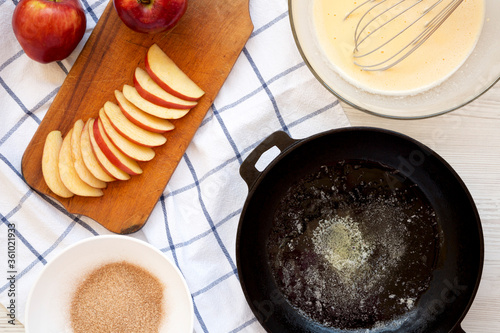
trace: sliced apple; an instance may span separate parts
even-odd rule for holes
[[[92,174],[98,179],[105,182],[111,182],[116,180],[116,178],[110,176],[102,167],[94,153],[90,139],[89,130],[89,126],[93,121],[93,117],[86,122],[81,135],[81,145],[82,157],[85,165]]]
[[[139,94],[145,99],[157,105],[169,108],[180,109],[190,109],[197,105],[197,101],[188,101],[177,97],[169,93],[159,86],[149,75],[146,71],[138,67],[135,71],[134,76],[134,85]]]
[[[104,170],[112,177],[119,180],[126,180],[130,179],[130,175],[113,164],[106,156],[101,149],[97,143],[95,136],[94,129],[95,119],[91,119],[88,125],[88,128],[91,145],[94,153],[99,163]]]
[[[120,169],[132,176],[137,175],[142,173],[142,170],[135,160],[132,159],[124,154],[114,145],[106,134],[102,125],[101,118],[94,120],[94,134],[96,142],[101,150],[112,163]]]
[[[185,74],[163,51],[157,44],[153,44],[148,50],[145,61],[145,66],[148,73],[153,80],[162,88],[169,93],[185,100],[196,101],[204,95],[204,91]]]
[[[149,114],[139,109],[134,105],[127,100],[121,91],[115,89],[115,96],[122,112],[131,122],[140,127],[146,130],[157,133],[162,133],[173,130],[175,127],[169,120],[156,117]]]
[[[72,156],[74,161],[74,165],[77,173],[82,180],[91,186],[95,188],[106,188],[107,184],[103,181],[94,176],[89,170],[85,164],[83,158],[81,146],[81,137],[83,129],[85,125],[84,121],[80,119],[74,123],[73,130],[71,140],[71,146]]]
[[[71,148],[71,141],[73,129],[71,129],[63,140],[59,155],[59,164],[58,162],[60,176],[61,180],[68,190],[77,195],[89,197],[99,197],[103,195],[103,190],[90,186],[81,179],[75,169]]]
[[[118,105],[108,101],[104,105],[104,110],[113,127],[123,136],[133,142],[148,147],[154,147],[162,145],[166,142],[166,138],[161,134],[148,131],[134,124],[130,121],[127,118],[123,113]]]
[[[154,158],[155,154],[154,150],[149,147],[139,145],[127,139],[120,134],[116,130],[112,125],[103,109],[101,109],[99,115],[100,120],[105,133],[114,145],[124,154],[130,158],[139,161],[148,161]]]
[[[50,190],[60,197],[69,198],[75,194],[65,186],[60,177],[59,168],[59,155],[63,141],[61,131],[52,131],[47,135],[43,150],[42,161],[42,173],[45,181]]]
[[[154,116],[164,119],[177,119],[181,118],[187,114],[190,110],[182,109],[173,109],[160,106],[153,103],[143,98],[137,91],[134,87],[128,85],[124,85],[123,89],[123,93],[126,99],[138,108],[143,111]]]

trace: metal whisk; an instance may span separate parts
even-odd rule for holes
[[[428,40],[431,36],[464,0],[433,0],[413,21],[409,22],[399,31],[393,32],[389,35],[383,35],[391,23],[408,12],[414,10],[421,10],[417,6],[426,5],[424,0],[366,0],[346,15],[345,20],[349,19],[357,12],[361,15],[356,27],[354,38],[355,46],[353,54],[356,59],[354,63],[364,70],[371,71],[381,71],[386,70],[401,62]],[[399,49],[389,54],[383,54],[382,49],[391,43],[403,43]],[[423,25],[423,29],[416,31],[411,29],[420,21],[429,18],[431,19]],[[443,6],[433,17],[431,13],[439,6]],[[371,58],[377,59],[375,63],[371,63]],[[358,12],[364,8],[365,12]],[[382,42],[376,42],[379,38]],[[377,58],[373,57],[377,52]]]

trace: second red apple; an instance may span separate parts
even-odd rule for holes
[[[143,33],[159,33],[173,28],[184,14],[187,8],[187,0],[113,0],[114,7],[118,15],[125,25],[135,31]]]

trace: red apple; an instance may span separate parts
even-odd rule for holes
[[[112,0],[117,13],[126,26],[135,31],[143,33],[159,33],[173,28],[184,14],[187,8],[187,0]]]
[[[43,63],[48,63],[54,61],[62,60],[69,56],[81,40],[85,32],[86,26],[86,17],[82,6],[78,0],[21,0],[16,7],[13,14],[12,22],[14,33],[21,46],[27,55],[34,60]]]

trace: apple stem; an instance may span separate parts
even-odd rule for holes
[[[145,5],[148,5],[152,2],[149,0],[139,0],[139,2]]]

